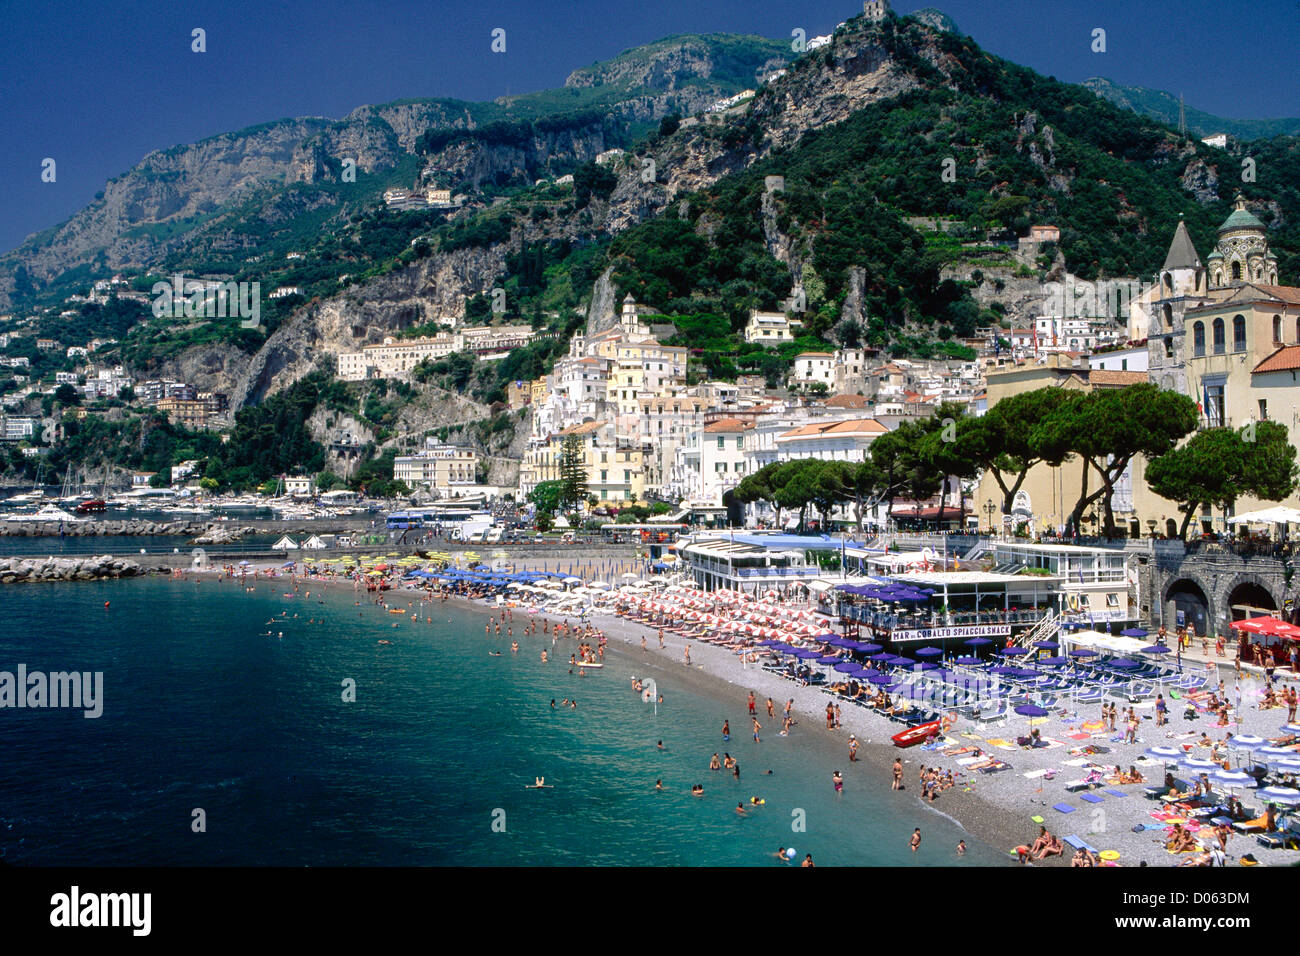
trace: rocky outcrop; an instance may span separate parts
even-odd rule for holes
[[[59,581],[83,581],[137,576],[146,573],[146,569],[136,562],[107,555],[84,557],[51,557],[43,559],[8,558],[0,559],[0,584]]]
[[[1181,179],[1181,186],[1193,195],[1198,203],[1205,204],[1216,202],[1220,199],[1219,192],[1219,179],[1217,167],[1207,163],[1203,159],[1193,158],[1186,167]]]
[[[232,543],[238,541],[244,536],[253,532],[252,527],[234,527],[210,523],[201,535],[193,539],[192,543],[196,545],[216,545]]]

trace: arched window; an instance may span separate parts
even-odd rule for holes
[[[1222,318],[1216,318],[1213,322],[1212,326],[1213,344],[1213,350],[1214,354],[1223,354],[1225,351],[1225,325]]]
[[[1167,330],[1172,329],[1173,324],[1172,313],[1172,309],[1169,304],[1165,304],[1162,309],[1165,328]]]
[[[1243,315],[1236,315],[1233,320],[1233,339],[1234,343],[1233,348],[1234,352],[1245,351],[1247,346],[1246,341],[1246,322]]]
[[[1167,272],[1163,274],[1163,284],[1165,295],[1172,295],[1173,291],[1173,284],[1171,274]]]
[[[1242,278],[1241,266],[1240,262],[1233,261],[1231,269],[1232,281],[1238,281]]]
[[[1274,344],[1281,344],[1282,340],[1282,323],[1281,316],[1275,314],[1273,317],[1273,338],[1272,340]]]
[[[1193,329],[1194,349],[1194,356],[1205,356],[1205,330],[1203,322],[1197,321],[1194,325]]]

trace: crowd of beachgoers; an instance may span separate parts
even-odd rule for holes
[[[837,789],[853,785],[853,774],[874,772],[957,820],[1023,864],[1080,866],[1287,865],[1300,861],[1300,822],[1290,812],[1300,801],[1300,734],[1295,687],[1224,663],[1183,661],[1165,653],[1108,655],[1069,646],[1069,633],[1024,648],[976,639],[894,655],[881,645],[846,634],[827,606],[805,591],[755,595],[725,590],[706,592],[681,575],[653,575],[635,562],[601,569],[612,583],[565,572],[562,561],[536,562],[526,571],[498,562],[461,569],[406,560],[404,564],[220,568],[225,577],[287,579],[295,590],[312,581],[368,592],[370,602],[421,621],[420,602],[456,599],[478,605],[531,634],[539,625],[580,642],[569,664],[602,663],[609,638],[731,683],[752,724],[741,733],[746,746],[771,746],[772,740],[822,732],[842,741],[850,769],[833,782]],[[913,729],[921,735],[913,747],[897,748],[890,739]]]

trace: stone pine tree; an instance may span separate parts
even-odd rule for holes
[[[587,472],[582,440],[577,434],[565,437],[561,445],[559,466],[560,484],[560,504],[562,509],[569,508],[576,509],[588,498]]]

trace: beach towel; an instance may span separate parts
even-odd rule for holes
[[[1027,778],[1032,779],[1045,775],[1050,771],[1046,768],[1028,771],[1022,775]]]
[[[1053,806],[1053,809],[1063,814],[1074,813],[1076,808],[1064,803],[1059,803]]]
[[[1034,815],[1030,817],[1032,823],[1039,824],[1044,824],[1044,818],[1040,815]]]
[[[1068,737],[1073,740],[1083,740],[1090,739],[1091,734],[1085,733],[1077,733],[1073,734],[1067,734]]]
[[[1126,792],[1112,788],[1103,788],[1104,792],[1116,797],[1125,797],[1128,795]]]
[[[1101,803],[1103,802],[1103,798],[1094,794],[1088,793],[1080,794],[1080,798],[1086,802],[1094,804]]]

